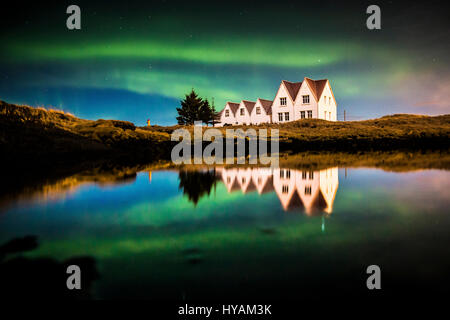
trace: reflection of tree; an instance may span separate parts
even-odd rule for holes
[[[91,299],[92,283],[99,277],[94,258],[86,256],[73,258],[60,262],[53,259],[44,257],[32,258],[28,258],[21,255],[21,253],[36,249],[38,245],[36,236],[25,236],[27,237],[14,239],[0,246],[0,281],[2,294],[10,299]],[[76,265],[80,267],[81,271],[81,290],[69,290],[66,285],[68,275],[66,272],[68,265]]]
[[[205,195],[209,195],[212,189],[216,184],[218,179],[216,175],[215,170],[211,171],[207,171],[203,172],[199,171],[180,171],[179,176],[180,183],[178,188],[183,189],[183,193],[187,195],[189,200],[193,202],[196,205],[201,197]]]

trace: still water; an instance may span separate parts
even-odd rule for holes
[[[2,204],[0,211],[0,243],[29,235],[37,236],[38,246],[19,254],[31,261],[45,257],[59,262],[76,257],[90,257],[98,275],[89,289],[92,298],[137,298],[184,300],[224,298],[297,299],[303,296],[323,297],[337,292],[366,293],[367,266],[374,264],[380,266],[382,274],[382,289],[388,294],[424,290],[447,291],[450,262],[450,172],[442,170],[420,170],[405,172],[389,172],[373,168],[344,168],[332,167],[321,170],[281,169],[240,167],[214,169],[142,171],[123,179],[112,179],[70,177],[16,195],[13,200]]]

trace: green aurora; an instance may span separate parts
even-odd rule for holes
[[[450,85],[447,32],[443,15],[421,5],[381,4],[383,30],[371,31],[365,27],[365,2],[351,3],[339,6],[331,1],[322,4],[262,3],[258,6],[250,3],[231,4],[225,8],[218,4],[195,2],[190,4],[169,1],[155,2],[132,1],[129,5],[81,1],[79,5],[82,12],[82,30],[70,31],[65,28],[65,4],[54,5],[44,2],[37,8],[31,5],[25,10],[12,8],[4,24],[0,38],[4,48],[0,54],[0,97],[4,100],[35,105],[53,106],[87,118],[118,118],[142,125],[148,117],[157,124],[171,124],[175,122],[175,109],[185,93],[194,88],[203,96],[214,100],[218,110],[228,101],[253,100],[258,98],[273,99],[281,79],[300,81],[305,76],[330,79],[338,104],[338,115],[346,111],[349,119],[361,119],[402,112],[436,114],[450,112],[448,93]],[[423,16],[412,24],[411,18],[417,16],[419,11]]]

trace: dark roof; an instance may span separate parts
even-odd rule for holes
[[[295,101],[297,94],[301,86],[302,82],[291,82],[284,80],[282,80],[282,82],[285,86],[292,100]]]
[[[321,215],[321,211],[325,210],[327,206],[325,199],[320,189],[319,190],[312,203],[311,208],[312,209],[310,213],[307,213],[307,215],[312,216],[316,216]]]
[[[261,192],[261,194],[268,193],[268,192],[272,192],[274,190],[273,185],[273,178],[271,175],[267,180],[265,185]]]
[[[254,185],[252,178],[251,180],[250,178],[250,181],[248,185],[247,186],[247,190],[246,188],[245,192],[249,192],[257,190],[256,189],[255,183]]]
[[[292,195],[287,205],[287,210],[291,210],[300,209],[304,208],[303,202],[298,194],[297,190],[294,190]]]
[[[259,100],[267,115],[271,115],[272,113],[272,107],[273,101],[262,99],[257,99]]]
[[[229,106],[234,116],[235,114],[236,116],[236,113],[239,107],[239,103],[227,102],[227,103]]]
[[[307,82],[311,89],[317,101],[319,101],[320,98],[322,94],[326,84],[328,80],[326,79],[318,80],[314,80],[305,77],[305,81]]]
[[[233,184],[231,185],[230,192],[237,191],[237,190],[241,190],[241,188],[236,178],[233,179]]]
[[[249,101],[245,100],[242,100],[243,103],[249,114],[251,114],[252,111],[256,103],[256,102]]]

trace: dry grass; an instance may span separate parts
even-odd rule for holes
[[[13,158],[28,155],[33,157],[78,154],[85,156],[97,155],[112,156],[120,154],[134,156],[141,156],[155,155],[166,151],[170,138],[169,134],[162,131],[137,129],[133,123],[125,121],[100,119],[95,121],[82,119],[60,110],[47,110],[43,108],[35,108],[10,104],[0,101],[0,147],[4,154]]]
[[[87,120],[78,118],[69,113],[59,110],[14,105],[0,101],[0,150],[10,158],[19,158],[25,155],[35,157],[49,157],[57,155],[76,155],[109,157],[119,155],[126,157],[137,157],[168,158],[173,144],[170,140],[170,134],[176,129],[185,128],[193,133],[193,126],[166,126],[137,127],[131,122],[115,120]],[[256,126],[239,126],[219,128],[224,135],[226,129],[278,129],[280,134],[280,150],[298,152],[310,150],[327,151],[384,150],[403,148],[410,149],[437,149],[448,150],[450,138],[450,115],[434,116],[426,116],[399,114],[371,120],[342,122],[333,122],[316,119],[307,119],[281,124],[267,124]]]

